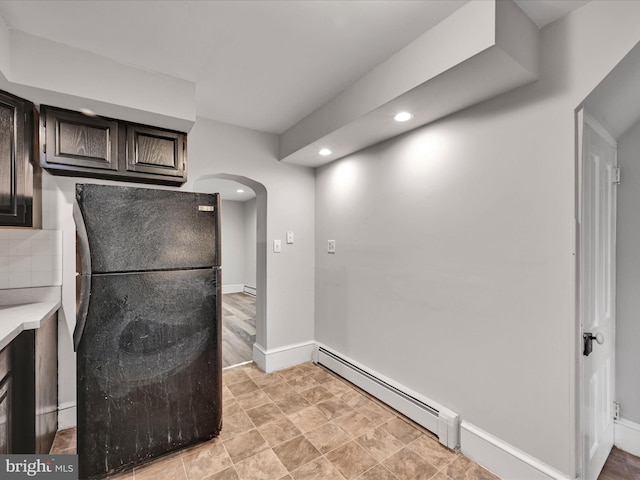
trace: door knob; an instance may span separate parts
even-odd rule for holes
[[[604,336],[602,333],[598,333],[595,335],[589,332],[583,332],[583,356],[587,356],[591,354],[593,346],[593,339],[601,346],[604,342]]]

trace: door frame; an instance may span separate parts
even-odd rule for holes
[[[587,121],[607,142],[617,145],[617,141],[596,121],[584,111],[584,106],[580,105],[575,112],[576,169],[575,184],[575,217],[572,225],[575,253],[574,260],[575,282],[575,318],[574,341],[572,345],[574,357],[575,380],[573,388],[574,392],[574,402],[576,409],[572,420],[574,424],[574,460],[575,470],[572,476],[577,479],[584,479],[585,464],[584,451],[584,418],[586,414],[586,409],[584,377],[584,357],[582,351],[583,316],[582,307],[581,291],[583,283],[583,272],[581,268],[582,254],[581,222],[584,206],[584,191],[583,174],[584,162],[583,153],[584,125]],[[616,318],[614,313],[613,356],[615,360],[615,325]],[[614,277],[613,287],[613,296],[615,300],[616,285]],[[611,374],[615,380],[615,362]],[[612,247],[615,255],[616,244],[614,240]],[[617,213],[617,201],[615,208]]]

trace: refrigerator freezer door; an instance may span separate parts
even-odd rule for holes
[[[85,328],[78,346],[77,359],[78,403],[78,446],[80,479],[100,478],[109,473],[125,469],[186,446],[216,436],[221,428],[221,345],[219,269],[194,270],[150,272],[135,274],[94,275]]]
[[[76,224],[82,223],[88,240],[92,273],[105,273],[187,269],[220,266],[219,251],[219,195],[92,184],[76,184],[76,200],[81,214],[76,219]]]

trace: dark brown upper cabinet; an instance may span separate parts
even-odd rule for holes
[[[71,176],[77,176],[166,185],[180,185],[186,181],[186,134],[104,117],[86,115],[78,112],[42,105],[40,109],[41,119],[40,141],[41,145],[41,165],[53,174]]]
[[[146,173],[159,174],[172,177],[185,178],[185,163],[184,152],[186,148],[186,136],[181,133],[160,130],[143,126],[129,124],[127,128],[126,136],[127,140],[126,166],[128,171]]]
[[[27,227],[38,226],[39,221],[34,213],[34,203],[37,212],[37,199],[34,201],[34,195],[38,196],[39,190],[37,183],[39,179],[32,163],[34,146],[34,107],[32,103],[8,93],[0,91],[0,226],[23,226]]]

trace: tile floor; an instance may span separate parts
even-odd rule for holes
[[[236,367],[225,371],[223,377],[223,430],[218,438],[172,454],[145,465],[108,478],[120,480],[416,480],[494,480],[498,478],[462,455],[440,445],[432,434],[327,370],[311,362],[267,375],[252,364]],[[51,453],[73,453],[75,449],[75,429],[59,432]]]

